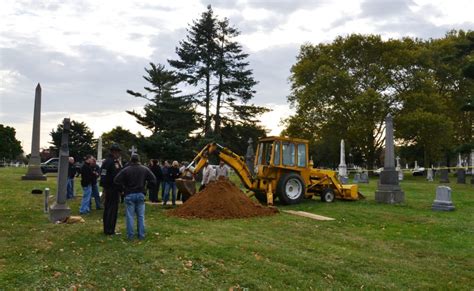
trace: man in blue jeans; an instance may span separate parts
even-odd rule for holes
[[[138,154],[132,154],[130,163],[115,176],[114,183],[123,186],[124,190],[126,209],[126,220],[127,236],[130,241],[134,238],[134,216],[137,215],[138,227],[137,231],[139,239],[144,239],[145,235],[145,225],[144,221],[145,209],[145,184],[147,183],[152,186],[156,186],[156,178],[150,169],[140,164]]]

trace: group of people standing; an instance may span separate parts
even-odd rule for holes
[[[67,199],[74,198],[74,178],[81,175],[81,183],[83,195],[79,210],[80,214],[88,214],[91,210],[92,198],[94,198],[96,209],[102,209],[98,186],[98,181],[100,177],[100,185],[103,189],[104,206],[103,219],[103,230],[105,235],[115,235],[115,231],[119,204],[122,196],[126,207],[126,226],[128,239],[134,239],[134,217],[137,216],[137,237],[142,240],[145,236],[145,226],[144,222],[145,208],[145,196],[148,188],[150,202],[156,203],[160,202],[158,195],[161,187],[162,204],[166,206],[171,197],[171,204],[176,206],[176,200],[185,199],[177,189],[175,180],[181,176],[186,179],[195,179],[192,173],[194,169],[184,162],[180,165],[177,161],[165,161],[160,165],[158,160],[152,159],[147,167],[140,164],[138,155],[132,154],[130,162],[124,167],[121,161],[121,148],[114,143],[110,149],[110,153],[99,168],[95,158],[90,155],[86,156],[83,164],[79,170],[74,164],[74,158],[69,158],[69,165],[67,189]],[[216,169],[207,163],[203,170],[202,188],[210,182],[221,176],[228,176],[228,169],[222,160]]]

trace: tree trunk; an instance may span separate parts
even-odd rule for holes
[[[205,107],[205,126],[204,131],[205,135],[208,135],[210,132],[210,122],[211,124],[210,117],[210,97],[211,99],[210,92],[210,76],[209,71],[206,76],[206,88]]]
[[[220,111],[221,106],[222,86],[222,73],[220,73],[219,78],[219,85],[217,95],[216,109],[215,122],[214,132],[216,136],[219,136],[220,134],[220,126],[221,122]]]

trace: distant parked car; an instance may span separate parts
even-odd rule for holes
[[[413,169],[412,171],[412,175],[415,176],[424,176],[425,174],[425,169],[424,167],[420,167],[416,169]]]
[[[43,173],[43,174],[53,172],[53,173],[57,173],[58,171],[59,158],[52,158],[43,163],[41,163],[41,169]]]
[[[379,168],[375,170],[374,171],[374,176],[380,176],[380,174],[383,170],[385,168],[382,167],[380,168]]]

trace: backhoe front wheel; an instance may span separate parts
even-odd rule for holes
[[[321,200],[324,202],[330,203],[333,202],[335,197],[333,189],[329,188],[328,188],[324,190],[323,191],[321,195]]]
[[[303,181],[299,175],[295,173],[287,173],[280,178],[277,185],[276,193],[281,203],[286,204],[296,204],[300,202],[304,198],[305,186]]]

